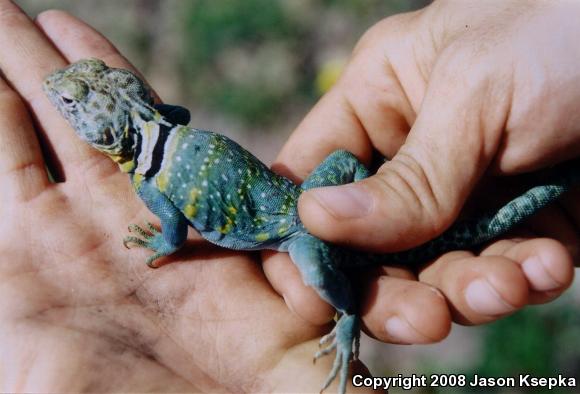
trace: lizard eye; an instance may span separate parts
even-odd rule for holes
[[[110,127],[107,127],[103,132],[103,142],[107,145],[111,145],[115,140],[112,131]]]
[[[74,100],[72,98],[65,96],[61,96],[62,99],[64,103],[68,105],[72,104]]]

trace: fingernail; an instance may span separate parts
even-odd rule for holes
[[[555,280],[549,273],[542,262],[538,257],[534,256],[524,261],[522,265],[522,268],[527,278],[531,284],[534,290],[541,291],[547,291],[554,290],[563,286]]]
[[[515,308],[504,300],[501,297],[495,289],[484,279],[477,279],[468,286],[465,291],[465,295],[467,303],[472,310],[483,315],[491,316],[500,315],[515,310]]]
[[[333,186],[316,189],[313,189],[310,193],[330,214],[339,219],[345,219],[361,217],[368,215],[372,208],[372,196],[361,187],[353,185],[345,185],[341,186]]]
[[[397,316],[393,316],[388,319],[385,324],[385,330],[391,340],[393,340],[400,344],[405,344],[422,343],[429,342],[428,338],[427,338],[416,331],[406,320],[401,318]]]

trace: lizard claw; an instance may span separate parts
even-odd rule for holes
[[[155,226],[150,222],[146,222],[146,224],[148,228],[152,235],[153,234],[159,233],[159,232]]]
[[[139,238],[132,236],[128,236],[123,239],[123,244],[127,249],[131,249],[130,248],[129,244],[134,244],[141,247],[147,247],[147,242]]]
[[[149,268],[153,268],[155,269],[160,267],[154,261],[163,256],[164,254],[158,252],[148,258],[146,261],[147,266],[151,267]]]
[[[326,344],[332,341],[336,336],[336,324],[332,331],[328,334],[323,336],[320,340],[319,343],[319,347],[321,347]]]
[[[154,263],[159,258],[173,253],[178,248],[167,243],[162,234],[152,223],[146,222],[147,229],[145,229],[138,225],[132,224],[128,227],[130,232],[135,234],[138,236],[128,236],[123,239],[123,245],[129,249],[131,245],[147,248],[155,252],[154,254],[147,258],[146,263],[150,268],[158,268],[158,265]]]
[[[129,232],[133,232],[136,233],[147,240],[151,239],[158,232],[151,224],[147,222],[148,227],[150,231],[147,231],[138,225],[134,224],[129,225],[128,230],[129,228]]]
[[[129,250],[131,244],[137,246],[151,249],[153,241],[159,232],[148,232],[138,225],[132,224],[128,226],[128,232],[137,234],[139,236],[128,236],[123,239],[123,245]],[[148,227],[152,226],[149,222]]]

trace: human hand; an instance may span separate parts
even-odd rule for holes
[[[387,18],[370,29],[361,39],[339,81],[302,121],[280,154],[275,169],[299,182],[329,153],[340,148],[350,150],[368,165],[374,148],[392,160],[381,167],[375,176],[355,184],[305,191],[299,202],[300,215],[307,228],[316,236],[334,242],[375,251],[392,252],[416,246],[445,231],[466,204],[473,213],[483,212],[487,200],[498,197],[501,182],[517,186],[517,178],[505,177],[540,168],[580,155],[580,87],[580,51],[578,47],[580,4],[572,2],[531,3],[511,1],[483,2],[471,1],[453,2],[439,1],[422,10]],[[447,253],[416,273],[403,268],[384,268],[364,274],[361,297],[364,323],[368,332],[381,340],[399,343],[429,343],[446,337],[452,320],[464,324],[481,324],[511,313],[529,303],[544,303],[560,295],[572,282],[574,261],[579,262],[580,194],[576,188],[559,203],[543,210],[516,232],[485,246],[479,253],[456,251]],[[265,273],[293,310],[310,322],[324,323],[333,310],[302,284],[286,255],[270,254],[265,264]]]
[[[310,360],[317,347],[317,337],[327,328],[308,325],[290,313],[265,278],[255,256],[215,248],[198,239],[189,239],[190,247],[175,256],[176,263],[154,271],[144,264],[147,252],[140,250],[127,251],[121,244],[129,223],[155,219],[136,197],[126,176],[107,158],[82,143],[45,97],[41,88],[45,75],[83,57],[97,57],[116,67],[131,67],[126,61],[100,34],[63,12],[46,12],[39,16],[36,25],[11,3],[4,0],[0,3],[0,67],[4,79],[0,79],[0,210],[0,276],[2,352],[0,356],[2,392],[158,391],[167,392],[237,391],[252,392],[287,391],[318,391],[329,370],[332,359],[322,360],[313,367]],[[56,184],[48,182],[40,144],[66,181]],[[36,119],[37,138],[30,114]]]

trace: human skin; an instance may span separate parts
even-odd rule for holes
[[[83,57],[99,57],[112,66],[130,68],[128,63],[99,33],[65,13],[52,11],[41,14],[35,24],[12,3],[0,0],[0,125],[0,254],[0,392],[318,392],[332,364],[330,356],[312,365],[319,337],[330,327],[308,324],[292,313],[266,280],[256,255],[238,253],[214,247],[192,236],[188,246],[163,268],[154,271],[145,265],[146,250],[126,250],[121,244],[129,223],[155,219],[134,194],[128,179],[113,162],[81,142],[40,90],[43,78],[51,72]],[[41,147],[54,166],[60,183],[48,182]],[[354,367],[365,370],[359,362]],[[336,391],[335,383],[328,392]]]
[[[439,1],[417,12],[392,16],[373,26],[361,39],[340,79],[303,120],[281,152],[273,168],[299,182],[330,152],[345,147],[369,164],[373,148],[391,159],[372,177],[356,184],[308,191],[299,199],[299,214],[312,234],[330,241],[368,250],[392,252],[418,245],[441,233],[455,220],[466,202],[472,214],[485,210],[484,200],[497,197],[506,185],[517,186],[519,180],[506,177],[541,168],[580,155],[580,47],[576,44],[580,33],[580,3],[571,1],[536,2],[503,1]],[[545,303],[560,295],[571,283],[580,248],[580,193],[577,187],[557,204],[545,209],[516,231],[484,247],[480,252],[455,251],[445,254],[416,272],[401,268],[386,268],[363,273],[360,298],[367,332],[384,341],[399,343],[425,343],[438,341],[448,334],[452,320],[462,324],[482,324],[512,313],[528,304]],[[295,312],[308,321],[322,322],[332,314],[332,309],[301,283],[298,273],[286,255],[269,253],[264,268],[273,285]]]

